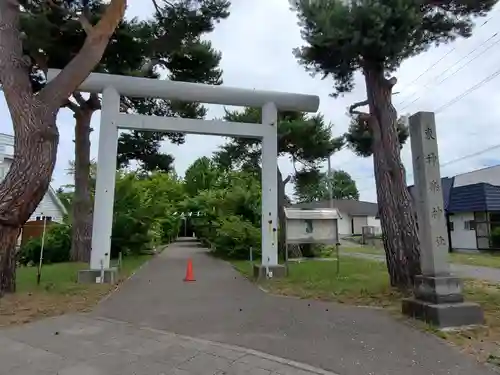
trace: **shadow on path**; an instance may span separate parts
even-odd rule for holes
[[[496,374],[491,369],[479,364],[431,335],[420,332],[396,321],[383,312],[373,309],[350,307],[337,304],[303,300],[267,295],[241,276],[227,263],[208,256],[206,250],[191,242],[182,241],[171,245],[161,254],[145,266],[115,293],[97,307],[93,314],[171,332],[246,347],[332,371],[342,375],[479,375]],[[193,259],[196,282],[190,283],[183,282],[187,258]]]

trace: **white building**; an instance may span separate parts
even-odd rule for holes
[[[492,232],[500,226],[500,166],[494,166],[457,175],[453,177],[445,177],[441,179],[442,184],[444,211],[446,215],[448,228],[448,237],[451,250],[500,250],[500,243],[493,243],[491,236]],[[410,192],[414,195],[413,186],[409,186]]]
[[[63,218],[67,213],[67,212],[63,204],[52,187],[49,187],[48,191],[33,214],[28,221],[41,220],[45,217],[47,221],[62,222]],[[0,133],[0,181],[4,178],[10,168],[13,158],[14,136],[6,134]]]
[[[500,166],[494,166],[456,175],[453,179],[453,188],[451,189],[448,207],[449,229],[451,246],[455,249],[480,250],[499,249],[500,244],[494,243],[491,238],[492,232],[500,226]]]
[[[377,217],[378,215],[378,206],[376,203],[352,200],[333,200],[333,207],[339,212],[340,216],[337,222],[338,226],[339,238],[352,235],[358,235],[362,234],[362,226],[374,226],[376,235],[381,233],[380,221]],[[292,205],[293,208],[311,209],[330,208],[330,200],[306,203],[301,203]]]

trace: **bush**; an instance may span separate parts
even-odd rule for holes
[[[253,248],[253,253],[255,258],[260,257],[261,253],[260,245],[261,237],[260,228],[257,228],[247,221],[237,216],[229,216],[218,222],[218,227],[214,241],[215,250],[217,254],[228,258],[237,259],[248,259],[250,248]]]
[[[494,228],[490,236],[491,244],[492,242],[492,247],[497,248],[497,249],[500,248],[500,227],[495,227],[497,228]]]
[[[62,224],[54,223],[48,228],[45,237],[43,257],[44,263],[56,263],[69,261],[71,244],[71,226],[66,223]],[[20,250],[18,256],[19,262],[24,265],[31,264],[38,264],[40,256],[42,241],[42,237],[30,239]]]

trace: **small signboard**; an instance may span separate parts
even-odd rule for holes
[[[288,260],[288,244],[322,244],[335,246],[336,253],[337,275],[340,271],[340,263],[338,247],[339,243],[338,226],[338,221],[341,217],[337,209],[301,209],[285,208],[286,224],[286,240],[285,263],[287,274],[289,273]]]
[[[297,209],[285,208],[287,244],[330,244],[334,245],[338,243],[338,219],[341,218],[339,212],[335,209]]]

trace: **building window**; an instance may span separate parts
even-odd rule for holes
[[[464,229],[467,230],[475,230],[476,228],[476,222],[473,220],[469,220],[464,222]]]
[[[454,222],[450,221],[449,220],[448,225],[450,231],[454,231]]]

